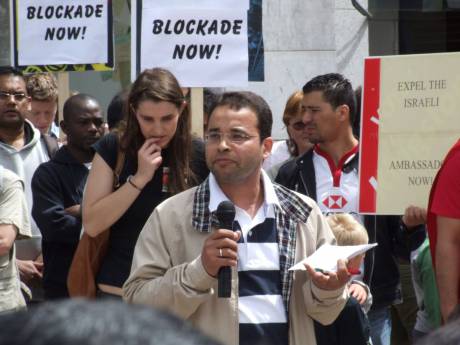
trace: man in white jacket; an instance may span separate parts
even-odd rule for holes
[[[4,167],[14,172],[24,181],[26,198],[29,212],[32,208],[32,201],[31,180],[34,172],[40,164],[49,160],[49,155],[45,141],[41,139],[40,131],[33,126],[25,117],[30,110],[31,99],[27,94],[26,83],[24,77],[21,72],[10,67],[0,68],[0,161]],[[43,265],[41,255],[41,234],[33,219],[31,219],[32,239],[18,241],[16,246],[17,254],[17,262],[22,280],[32,289],[32,300],[40,300],[42,296],[41,281]]]

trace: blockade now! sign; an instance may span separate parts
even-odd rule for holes
[[[193,9],[189,2],[177,1],[173,5],[159,1],[145,0],[137,2],[137,11],[132,20],[138,23],[132,25],[132,41],[134,45],[132,61],[136,61],[133,79],[141,71],[147,68],[162,67],[170,70],[178,79],[182,86],[196,87],[205,86],[211,87],[234,86],[242,86],[248,83],[248,2],[233,4],[216,1],[193,4]]]
[[[35,65],[84,64],[107,63],[109,59],[109,42],[111,42],[112,29],[111,4],[110,0],[74,0],[70,1],[56,0],[22,0],[14,1],[16,44],[15,64],[20,66]]]

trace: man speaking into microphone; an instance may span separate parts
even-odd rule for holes
[[[230,92],[222,95],[209,118],[206,136],[206,160],[212,174],[202,184],[166,200],[156,208],[145,225],[136,245],[130,276],[123,287],[124,299],[130,302],[149,305],[168,310],[192,323],[207,334],[227,345],[263,344],[284,345],[316,345],[312,318],[324,324],[333,322],[342,309],[348,296],[344,287],[349,278],[344,262],[338,261],[338,271],[325,275],[307,267],[307,271],[287,271],[290,267],[313,253],[320,245],[334,242],[334,237],[319,209],[313,200],[271,182],[261,167],[263,161],[270,153],[273,142],[271,137],[272,115],[267,103],[259,96],[250,92]]]

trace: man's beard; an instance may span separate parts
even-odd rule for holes
[[[0,116],[0,128],[12,130],[17,130],[23,127],[25,121],[24,120],[21,116],[19,116],[15,119],[8,120],[3,118],[4,117]]]
[[[313,138],[308,138],[309,142],[314,145],[317,144],[323,143],[325,141],[321,139],[323,138],[317,137],[311,137]]]

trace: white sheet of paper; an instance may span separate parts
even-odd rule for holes
[[[311,255],[300,262],[291,267],[289,270],[306,270],[304,264],[307,263],[312,267],[316,269],[320,269],[327,271],[335,272],[337,269],[337,261],[340,259],[350,259],[369,250],[377,245],[377,242],[372,244],[349,246],[340,246],[325,244],[318,249]]]

